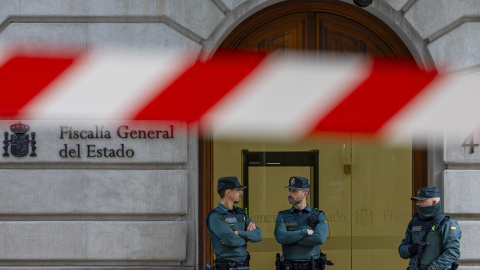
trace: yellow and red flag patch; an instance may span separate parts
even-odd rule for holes
[[[456,230],[456,227],[451,226],[451,230]]]

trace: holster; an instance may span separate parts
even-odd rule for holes
[[[276,255],[276,259],[275,264],[276,270],[280,270],[281,268],[280,254],[278,252]]]
[[[326,265],[331,266],[335,265],[334,264],[333,262],[327,259],[327,255],[324,253],[320,253],[320,268],[321,270],[325,270]]]

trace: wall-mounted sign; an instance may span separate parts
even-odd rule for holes
[[[4,142],[3,140],[4,145],[3,150],[4,148],[3,156],[6,157],[10,156],[9,151],[9,145],[10,147],[10,153],[17,157],[21,157],[26,156],[29,152],[29,145],[31,145],[31,151],[30,156],[32,157],[36,156],[35,150],[36,150],[35,132],[31,132],[31,141],[29,138],[29,134],[27,134],[30,128],[29,126],[20,122],[10,125],[10,129],[14,134],[10,134],[6,130],[4,133]]]
[[[186,163],[187,155],[187,125],[182,122],[142,121],[33,121],[26,120],[15,121],[2,120],[0,124],[0,130],[4,131],[4,140],[3,155],[0,162],[20,162],[33,163],[56,162],[121,163]]]

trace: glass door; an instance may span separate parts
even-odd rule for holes
[[[317,196],[319,209],[325,211],[330,228],[330,235],[321,249],[335,265],[327,267],[327,270],[376,269],[405,269],[408,262],[399,258],[397,247],[403,238],[405,229],[411,217],[412,163],[412,145],[392,146],[366,144],[354,135],[342,141],[316,141],[293,144],[284,144],[268,142],[247,142],[214,140],[213,150],[214,156],[213,174],[214,178],[213,188],[216,189],[218,177],[235,175],[242,180],[242,149],[261,152],[276,151],[310,151],[318,148],[318,185],[313,187],[308,199],[311,206],[316,204],[313,200]],[[312,181],[310,167],[306,166],[274,167],[259,167],[249,167],[248,194],[248,214],[262,231],[263,241],[256,243],[248,243],[248,250],[251,255],[251,269],[275,269],[274,261],[276,252],[281,253],[281,246],[276,242],[273,234],[276,216],[279,211],[292,208],[287,199],[288,190],[284,188],[291,176],[303,176]],[[215,189],[214,206],[220,201]],[[243,208],[243,202],[237,205]]]

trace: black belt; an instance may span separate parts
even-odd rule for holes
[[[286,269],[287,265],[291,270],[316,270],[311,268],[311,263],[309,262],[302,262],[288,261],[288,260],[284,262],[283,265],[282,269]],[[315,259],[315,266],[317,270],[320,262],[320,261],[318,258],[316,261]]]
[[[292,268],[290,269],[297,270],[311,270],[311,265],[308,261],[308,263],[304,263],[292,262],[292,265],[291,263]]]
[[[248,266],[248,261],[241,262],[237,262],[220,260],[215,260],[215,265],[216,269],[220,270],[224,270],[224,269],[228,270],[231,268],[233,268],[241,266]]]

